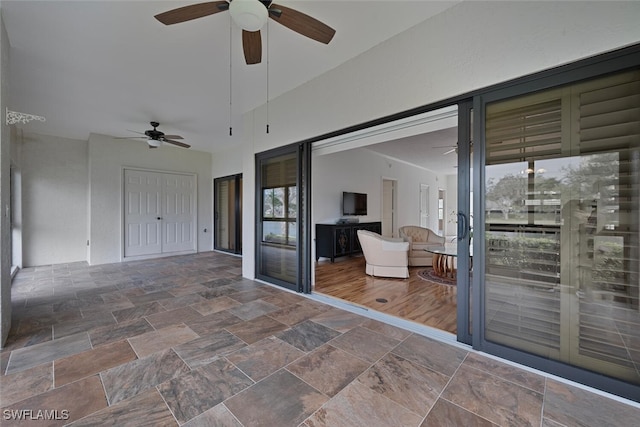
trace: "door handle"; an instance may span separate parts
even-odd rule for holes
[[[161,217],[157,217],[157,220],[161,220],[162,218]]]
[[[466,239],[469,229],[468,231],[467,219],[465,215],[461,212],[457,212],[458,222],[458,241],[462,241],[462,240]]]

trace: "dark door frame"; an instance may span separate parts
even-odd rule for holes
[[[214,180],[214,237],[213,241],[215,250],[227,252],[234,254],[242,254],[242,224],[241,191],[242,173],[216,178]],[[219,208],[217,196],[217,183],[224,181],[231,181],[232,179],[235,183],[234,202],[235,229],[233,230],[236,246],[234,250],[218,247],[216,236],[218,232]]]
[[[256,227],[255,238],[255,278],[278,285],[297,292],[311,293],[311,270],[312,266],[311,253],[311,201],[310,197],[311,189],[311,142],[300,142],[255,154],[255,223]],[[261,241],[263,232],[262,223],[262,186],[261,165],[264,160],[296,152],[296,181],[297,195],[296,230],[297,234],[296,245],[296,278],[295,284],[278,278],[264,275],[260,271],[260,266],[262,262]]]

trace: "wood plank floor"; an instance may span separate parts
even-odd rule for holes
[[[316,262],[316,274],[314,292],[337,298],[387,314],[433,327],[456,334],[456,323],[456,287],[439,284],[421,279],[416,273],[426,267],[410,267],[410,278],[403,279],[371,277],[365,274],[365,259],[361,256],[337,258],[333,264],[327,259],[322,259]],[[387,300],[387,303],[376,301],[380,299]]]

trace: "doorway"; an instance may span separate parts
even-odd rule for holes
[[[315,224],[334,223],[340,219],[340,195],[343,190],[351,189],[370,194],[367,215],[359,219],[360,223],[382,222],[382,236],[398,238],[398,228],[407,225],[419,225],[443,236],[447,235],[447,242],[455,246],[457,234],[457,215],[446,215],[449,210],[457,212],[458,178],[459,171],[457,142],[460,138],[458,106],[454,105],[416,116],[406,121],[407,128],[396,122],[388,126],[395,130],[382,127],[367,130],[367,136],[349,134],[342,142],[336,138],[313,144],[313,215]],[[365,260],[362,254],[351,251],[348,256],[338,256],[333,261],[316,255],[314,293],[396,318],[445,331],[455,338],[459,327],[458,292],[468,292],[468,285],[456,286],[454,282],[429,282],[425,273],[431,266],[409,266],[409,279],[369,276],[365,274]],[[465,113],[464,132],[470,134],[470,123]],[[440,212],[438,201],[440,195],[441,199]]]

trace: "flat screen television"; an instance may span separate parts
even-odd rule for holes
[[[350,216],[352,215],[361,216],[367,215],[367,194],[350,192],[343,192],[342,207],[342,216]]]

